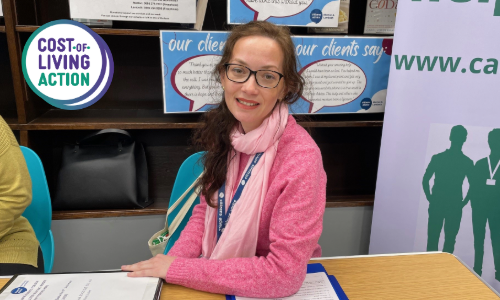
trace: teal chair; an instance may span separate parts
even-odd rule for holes
[[[27,164],[32,183],[32,203],[26,209],[22,215],[27,218],[34,230],[43,254],[45,273],[50,273],[53,267],[54,255],[54,241],[51,229],[52,214],[51,201],[44,169],[41,161],[37,154],[32,150],[26,147],[20,146]]]
[[[169,203],[169,207],[185,192],[198,177],[202,173],[203,169],[200,159],[204,152],[199,152],[192,155],[185,160],[180,167],[175,180]],[[192,213],[194,206],[200,203],[200,198],[198,196],[175,232],[171,236],[165,248],[164,254],[167,254],[168,252],[173,246],[179,237],[181,232],[186,225]],[[168,224],[171,224],[185,202],[189,197],[190,194],[187,194],[183,201],[168,217],[167,220]]]

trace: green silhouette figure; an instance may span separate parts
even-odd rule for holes
[[[467,138],[467,131],[462,125],[457,125],[452,128],[449,137],[451,144],[450,148],[440,153],[433,155],[424,175],[422,185],[427,199],[429,203],[428,216],[428,228],[427,251],[438,251],[439,238],[444,224],[444,230],[445,240],[442,252],[454,253],[456,238],[458,233],[462,216],[462,210],[467,202],[463,200],[462,187],[465,177],[469,177],[474,165],[472,160],[462,152],[462,148]],[[433,188],[431,193],[429,186],[429,182],[433,175],[435,175]]]
[[[477,161],[472,171],[469,190],[465,202],[471,201],[475,255],[474,266],[474,270],[478,275],[482,275],[482,270],[484,251],[484,245],[487,222],[490,228],[495,268],[496,270],[495,277],[497,281],[500,281],[500,172],[497,172],[500,164],[500,129],[493,129],[488,136],[488,142],[490,149],[490,155]]]

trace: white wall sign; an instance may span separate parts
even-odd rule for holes
[[[71,18],[98,19],[128,21],[155,22],[180,23],[196,23],[196,0],[151,0],[147,1],[119,0],[69,0],[70,4],[70,10]]]

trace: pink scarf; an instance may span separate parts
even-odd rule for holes
[[[256,153],[264,152],[262,156],[252,171],[251,177],[245,185],[240,198],[234,207],[228,222],[218,242],[217,241],[217,209],[207,207],[205,219],[205,228],[202,243],[202,254],[205,258],[221,260],[239,257],[255,257],[257,243],[260,218],[262,206],[268,189],[269,174],[274,161],[279,140],[286,127],[288,118],[288,105],[278,105],[269,117],[265,119],[259,127],[246,134],[242,133],[241,125],[232,130],[231,141],[235,150],[230,156],[225,189],[225,208],[229,207],[234,193],[233,188],[237,180],[240,158],[240,152],[251,155],[245,170],[249,167]],[[217,192],[211,199],[217,203]]]

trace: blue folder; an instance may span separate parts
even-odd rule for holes
[[[336,279],[333,275],[329,275],[327,274],[331,284],[332,284],[333,288],[337,295],[340,300],[349,300],[345,293]],[[322,272],[327,273],[325,269],[322,264],[318,263],[314,264],[308,264],[307,267],[307,273],[317,273]],[[226,295],[226,300],[236,300],[235,296],[231,295]]]

